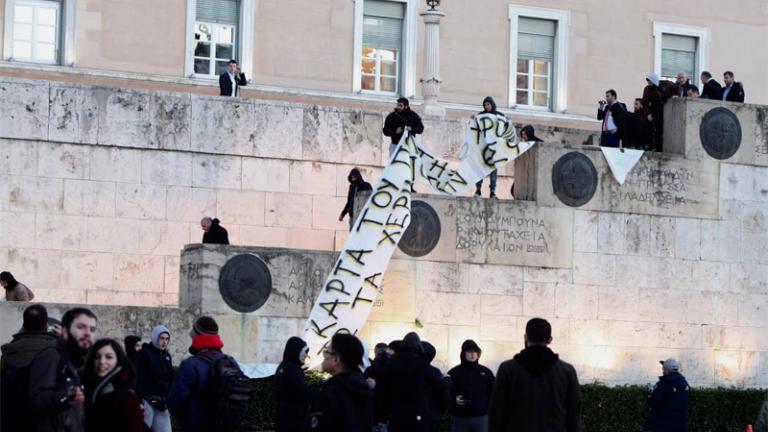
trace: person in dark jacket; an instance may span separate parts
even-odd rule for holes
[[[309,428],[309,413],[310,393],[303,370],[303,366],[308,354],[308,345],[300,337],[290,337],[286,343],[283,354],[283,359],[276,370],[273,384],[274,400],[276,412],[275,419],[275,432],[306,432]]]
[[[349,229],[352,230],[355,222],[355,218],[354,207],[356,194],[359,192],[372,190],[371,184],[365,181],[364,180],[358,168],[353,168],[348,175],[348,180],[350,184],[348,191],[346,204],[339,217],[339,221],[342,221],[345,215],[349,214]]]
[[[700,77],[701,81],[703,85],[701,93],[699,98],[705,99],[722,100],[722,86],[714,79],[712,77],[711,73],[707,71],[702,71]]]
[[[476,115],[487,114],[494,114],[506,117],[505,115],[497,110],[497,106],[495,100],[490,96],[486,96],[483,101],[483,110]],[[490,180],[490,198],[496,198],[495,192],[497,181],[497,172],[495,169],[489,174]],[[481,178],[476,184],[476,189],[475,196],[481,196],[481,192],[483,181]]]
[[[679,373],[679,365],[676,359],[670,358],[659,362],[662,366],[662,375],[659,380],[649,393],[648,400],[650,411],[644,424],[644,431],[651,432],[688,432],[688,408],[690,388],[684,376]]]
[[[238,65],[236,60],[230,60],[227,66],[227,70],[221,74],[219,78],[220,90],[220,96],[225,96],[232,97],[239,96],[239,87],[247,85],[247,81],[244,73],[243,73]]]
[[[436,420],[434,410],[429,408],[444,390],[441,374],[435,374],[432,368],[424,357],[421,341],[416,333],[412,332],[405,335],[399,350],[388,362],[384,376],[377,385],[382,387],[385,412],[389,420],[389,432],[412,432],[429,431]]]
[[[754,432],[768,432],[768,393],[766,399],[763,403],[757,419],[755,422]]]
[[[548,346],[552,340],[550,323],[540,318],[533,318],[526,324],[525,348],[512,359],[504,362],[499,366],[489,411],[489,431],[494,432],[579,432],[583,430],[580,389],[576,372],[573,366],[561,360]]]
[[[627,111],[615,105],[611,107],[612,116],[618,128],[618,136],[624,148],[639,149],[644,149],[650,146],[653,142],[653,131],[652,124],[645,118],[641,115]]]
[[[210,405],[209,384],[213,371],[213,363],[224,356],[222,349],[224,345],[218,333],[219,329],[217,322],[213,318],[204,315],[196,320],[191,331],[192,343],[189,351],[192,356],[182,361],[175,374],[167,400],[168,410],[178,421],[181,432],[208,432],[214,430],[214,420],[215,408]]]
[[[377,383],[381,382],[383,377],[390,357],[388,344],[383,343],[377,343],[374,349],[375,356],[371,363],[371,366],[365,370],[364,375],[365,379],[372,379]],[[386,432],[386,414],[383,408],[383,395],[381,391],[382,387],[377,384],[374,388],[374,421],[375,429],[379,432]]]
[[[321,367],[323,371],[333,376],[322,385],[319,392],[314,395],[311,405],[310,423],[312,431],[321,432],[371,432],[373,420],[373,391],[358,368],[361,359],[364,353],[363,346],[357,337],[349,334],[336,333],[332,338],[329,345],[322,351],[323,359]]]
[[[674,92],[673,96],[680,97],[688,97],[688,91],[693,85],[691,84],[687,74],[685,71],[679,71],[676,76],[676,80],[673,87]]]
[[[646,78],[647,85],[644,89],[642,99],[642,104],[646,111],[648,121],[652,122],[654,126],[654,142],[652,148],[656,151],[661,152],[663,148],[663,109],[664,101],[661,90],[659,86],[659,78],[657,74],[651,73]]]
[[[597,114],[597,119],[602,121],[601,132],[601,138],[600,145],[606,147],[619,147],[619,129],[614,117],[612,109],[615,105],[626,111],[626,106],[617,100],[617,92],[613,89],[608,89],[605,94],[606,99],[598,102],[599,106]]]
[[[144,343],[141,349],[137,354],[135,363],[137,374],[137,383],[136,392],[144,407],[146,425],[154,432],[171,432],[170,414],[167,408],[167,398],[173,379],[173,368],[171,355],[168,350],[170,339],[170,332],[164,325],[158,325],[152,330],[150,343]]]
[[[534,127],[531,125],[526,125],[521,129],[520,133],[520,137],[521,141],[528,142],[543,142],[543,140],[536,136]]]
[[[86,406],[86,432],[101,432],[105,431],[126,432],[144,432],[143,414],[140,401],[133,390],[135,379],[135,373],[131,364],[119,343],[112,339],[99,339],[93,346],[86,360],[83,382],[85,387]]]
[[[216,218],[205,217],[201,221],[201,227],[204,232],[202,243],[207,244],[229,244],[228,234],[227,230],[220,225],[220,220]]]
[[[451,378],[451,398],[452,432],[484,432],[488,430],[488,410],[494,383],[494,376],[491,370],[478,363],[482,352],[474,340],[468,339],[462,343],[459,365],[451,369],[448,374]]]
[[[722,90],[722,101],[738,102],[743,103],[745,98],[745,95],[743,87],[741,83],[734,80],[734,75],[732,71],[726,71],[723,75],[725,85]]]
[[[446,376],[436,367],[431,364],[436,356],[436,348],[430,343],[426,341],[422,341],[423,354],[425,359],[430,366],[433,375],[442,382],[442,386],[438,392],[428,399],[427,412],[428,412],[427,419],[432,423],[427,425],[427,430],[434,432],[438,432],[440,428],[440,420],[443,414],[448,408],[450,404],[450,388],[451,384],[450,377]]]
[[[389,150],[390,159],[402,137],[404,131],[406,130],[412,135],[417,135],[423,133],[424,127],[421,119],[419,115],[410,109],[409,102],[407,98],[402,97],[397,100],[396,106],[393,112],[387,115],[383,129],[383,134],[391,138],[391,144]]]
[[[124,338],[124,346],[126,354],[130,361],[135,364],[135,359],[136,355],[141,349],[142,345],[141,341],[141,337],[134,335],[129,335]]]

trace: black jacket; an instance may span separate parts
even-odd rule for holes
[[[374,390],[374,396],[375,400],[374,405],[374,423],[386,422],[386,414],[384,408],[384,396],[382,392],[382,386],[378,384],[382,382],[389,359],[388,355],[385,353],[375,357],[370,366],[364,372],[364,377],[373,379],[377,384]]]
[[[713,78],[706,82],[703,86],[702,91],[700,94],[700,98],[705,99],[722,100],[722,86]]]
[[[319,392],[313,396],[311,407],[311,430],[318,432],[370,432],[372,425],[373,401],[373,392],[360,371],[356,370],[335,375],[325,382]]]
[[[105,431],[124,432],[145,432],[144,419],[140,401],[130,386],[130,373],[121,367],[117,367],[108,375],[100,380],[86,383],[85,397],[86,417],[85,432],[101,432]]]
[[[547,346],[533,345],[521,351],[513,359],[500,364],[493,393],[489,414],[489,432],[576,432],[584,430],[581,415],[581,394],[576,372],[572,365],[562,361]]]
[[[445,377],[439,369],[431,365],[436,355],[436,350],[434,346],[425,340],[422,344],[425,358],[430,365],[433,375],[440,380],[442,385],[440,391],[429,398],[427,408],[428,418],[433,420],[432,431],[438,431],[440,426],[440,420],[443,413],[447,410],[450,405],[450,377]]]
[[[275,408],[275,432],[303,432],[309,430],[309,419],[308,421],[310,398],[310,392],[307,386],[305,374],[299,361],[299,355],[307,345],[303,340],[297,337],[291,337],[286,344],[283,355],[283,360],[279,365],[274,376],[273,389]]]
[[[220,96],[232,96],[232,82],[227,71],[220,75],[219,81],[220,87]],[[247,81],[244,73],[236,74],[234,76],[236,84],[235,95],[233,96],[239,96],[239,87],[247,85]]]
[[[686,80],[686,82],[681,85],[675,82],[673,87],[674,91],[674,95],[678,96],[679,97],[687,97],[687,93],[689,89],[693,87],[693,86],[690,82],[690,80]]]
[[[148,399],[152,396],[166,398],[169,392],[173,379],[173,372],[172,359],[170,353],[166,350],[160,350],[150,343],[144,343],[141,350],[137,352],[135,359],[135,363],[137,374],[137,381],[136,392],[140,398]]]
[[[229,244],[228,235],[227,230],[220,225],[219,219],[213,219],[209,231],[204,233],[202,242],[212,244]]]
[[[366,182],[357,168],[351,170],[347,180],[350,182],[346,204],[340,215],[342,218],[349,213],[350,218],[354,218],[354,205],[355,197],[357,192],[373,190],[370,183]],[[352,176],[356,176],[357,180],[353,182],[351,179]]]
[[[643,115],[612,107],[611,112],[618,129],[618,135],[623,144],[623,147],[637,149],[641,149],[650,148],[653,143],[654,135],[653,124],[646,119]]]
[[[651,409],[644,425],[644,430],[656,432],[688,432],[688,407],[690,388],[685,378],[676,371],[667,375],[659,377],[659,381],[648,395],[648,403]]]
[[[740,82],[734,82],[732,85],[730,90],[726,96],[725,93],[726,89],[725,86],[722,90],[723,97],[725,101],[735,102],[739,102],[743,103],[745,98],[744,88]]]
[[[398,144],[406,127],[410,126],[412,129],[410,134],[414,135],[421,134],[424,129],[420,116],[409,108],[407,108],[402,112],[394,111],[386,117],[383,129],[383,134],[386,136],[391,137],[391,144]],[[396,132],[398,128],[402,128],[401,133]]]
[[[28,408],[32,426],[24,430],[36,432],[52,432],[56,431],[77,432],[84,430],[84,412],[82,404],[71,404],[67,398],[68,393],[72,386],[80,385],[80,378],[68,355],[64,344],[60,341],[55,348],[47,348],[39,353],[30,364],[29,375],[30,382],[28,402]]]
[[[451,369],[448,374],[451,378],[451,414],[455,416],[464,417],[470,417],[483,416],[487,416],[495,378],[491,370],[477,362],[467,362],[462,356],[461,364]],[[457,395],[461,395],[465,401],[465,405],[457,405],[456,400]]]

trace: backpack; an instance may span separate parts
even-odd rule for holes
[[[209,396],[209,400],[213,406],[212,421],[215,431],[232,432],[238,430],[248,409],[253,393],[253,388],[250,380],[242,371],[232,357],[224,355],[216,361],[205,355],[198,356],[213,366],[206,392]]]

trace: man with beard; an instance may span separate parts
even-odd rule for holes
[[[403,134],[406,130],[412,135],[417,135],[423,133],[424,127],[421,119],[419,115],[410,109],[409,102],[407,98],[402,97],[397,100],[396,108],[386,117],[383,129],[383,134],[391,138],[391,142],[389,152],[391,158]]]

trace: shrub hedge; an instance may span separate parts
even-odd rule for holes
[[[766,397],[766,390],[745,390],[718,388],[692,389],[690,403],[689,430],[697,432],[744,432],[747,424],[753,424]],[[641,432],[643,422],[647,413],[646,397],[647,389],[642,386],[631,386],[609,387],[598,384],[588,384],[582,386],[584,420],[587,432]],[[253,381],[255,392],[253,403],[241,430],[245,432],[272,431],[273,414],[272,393],[272,379],[268,378]],[[312,384],[320,384],[324,378],[319,374],[310,374],[309,379]],[[443,421],[443,430],[448,431],[449,421]]]

